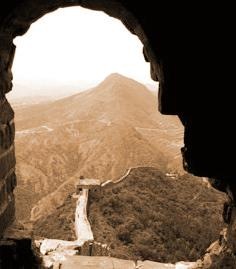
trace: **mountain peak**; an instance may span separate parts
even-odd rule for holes
[[[125,76],[118,73],[112,73],[106,77],[105,80],[105,81],[108,80],[116,80],[125,79],[129,79],[129,78]]]
[[[133,79],[118,73],[113,73],[109,75],[98,85],[104,87],[108,87],[110,88],[111,86],[118,85],[123,85],[123,86],[136,88],[142,86],[140,87],[144,87],[144,85],[137,81]]]

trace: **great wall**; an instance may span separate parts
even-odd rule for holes
[[[91,268],[98,269],[102,268],[109,269],[186,269],[194,268],[195,263],[187,262],[179,262],[175,264],[166,264],[149,261],[136,261],[124,260],[110,257],[109,248],[107,245],[94,241],[93,233],[87,217],[87,210],[89,190],[94,189],[107,188],[111,188],[125,180],[132,170],[140,167],[132,167],[127,170],[123,176],[114,181],[108,180],[103,183],[95,179],[79,179],[76,185],[76,194],[77,200],[75,216],[75,231],[77,240],[73,241],[67,241],[52,239],[35,240],[35,242],[42,259],[42,268],[49,268],[53,269],[66,268],[70,269],[77,268],[86,269]]]

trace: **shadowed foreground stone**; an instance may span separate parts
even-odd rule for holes
[[[180,262],[174,265],[148,261],[138,261],[137,263],[133,262],[135,261],[125,260],[109,257],[98,257],[78,256],[72,256],[74,257],[69,257],[64,261],[54,264],[53,269],[74,269],[78,268],[83,269],[176,269],[189,269],[193,268],[194,263],[188,263]]]
[[[16,269],[20,268],[29,269],[34,269],[38,268],[37,264],[40,263],[39,260],[37,260],[32,248],[32,231],[19,223],[15,222],[6,230],[3,237],[0,241],[0,269]]]
[[[175,264],[167,264],[155,262],[150,261],[146,261],[142,262],[143,261],[138,261],[137,263],[137,267],[135,268],[142,269],[192,269],[195,264],[196,263],[180,262]]]
[[[54,265],[54,267],[52,268],[59,269],[74,269],[78,268],[83,269],[130,269],[135,269],[135,263],[132,261],[116,259],[117,258],[103,257],[95,257],[77,256],[73,256],[75,257],[70,257],[65,261],[61,262],[60,264]]]
[[[235,263],[236,265],[236,256],[228,243],[227,238],[227,229],[224,229],[221,233],[220,239],[210,245],[205,254],[201,259],[197,261],[195,267],[192,269],[232,269],[236,268]]]

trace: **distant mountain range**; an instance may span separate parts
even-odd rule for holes
[[[156,96],[143,85],[133,80],[118,74],[112,74],[96,87],[78,94],[55,101],[50,101],[32,105],[19,103],[15,106],[16,116],[16,145],[17,165],[18,187],[16,191],[17,205],[17,214],[19,219],[26,219],[31,217],[32,222],[50,213],[63,203],[69,192],[73,192],[75,181],[82,175],[89,178],[97,178],[102,181],[119,178],[127,168],[137,166],[148,166],[155,167],[165,172],[174,172],[183,173],[180,154],[180,148],[182,143],[183,129],[177,118],[173,116],[163,116],[158,112]]]
[[[13,90],[7,93],[7,97],[10,102],[18,102],[22,101],[27,103],[31,100],[37,100],[39,97],[39,101],[43,97],[44,99],[53,100],[65,97],[80,92],[81,90],[90,88],[95,84],[93,83],[89,84],[82,81],[61,84],[57,83],[40,81],[37,82],[33,81],[27,81],[23,82],[13,81]]]

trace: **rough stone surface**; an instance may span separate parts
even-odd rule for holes
[[[236,268],[236,257],[227,239],[227,229],[224,229],[221,234],[221,236],[219,240],[211,244],[211,245],[207,250],[205,254],[201,259],[197,261],[195,267],[194,265],[193,269],[231,269]]]
[[[1,98],[0,101],[0,124],[8,124],[14,117],[14,112],[7,100],[6,98]]]
[[[0,158],[0,168],[1,166],[0,175],[0,181],[4,179],[5,181],[7,175],[11,170],[11,169],[15,167],[15,154],[14,147],[9,151],[5,153],[7,154],[1,157]]]
[[[14,269],[21,268],[30,269],[39,268],[39,262],[34,255],[32,248],[32,235],[31,231],[26,229],[18,223],[15,223],[7,229],[2,240],[0,240],[0,268],[3,269],[5,268],[10,269]]]
[[[8,200],[8,194],[12,195],[12,192],[16,185],[16,177],[14,172],[13,171],[5,180],[0,183],[0,205],[5,205]]]
[[[27,228],[19,222],[15,221],[13,224],[8,227],[4,233],[4,234],[3,238],[6,240],[13,240],[17,241],[23,240],[27,240],[31,242],[33,234],[32,231],[32,229]]]
[[[63,262],[61,262],[60,268],[55,265],[56,266],[52,268],[72,269],[76,268],[87,269],[105,269],[103,268],[110,269],[135,269],[135,264],[133,261],[114,259],[116,258],[102,257],[93,257],[77,256],[73,256],[75,257],[70,257]]]
[[[137,264],[137,268],[144,269],[193,269],[195,265],[195,263],[187,262],[179,262],[176,264],[167,264],[155,262],[149,261],[138,261]]]
[[[6,182],[6,192],[9,194],[13,193],[14,189],[16,186],[16,176],[14,172],[12,173],[7,177]]]
[[[0,238],[7,227],[14,221],[15,217],[15,204],[14,197],[12,197],[11,200],[8,201],[7,204],[5,202],[0,208]]]
[[[4,152],[4,148],[5,150],[8,149],[12,144],[14,139],[15,129],[14,123],[9,123],[5,124],[1,124],[0,127],[0,133],[2,153],[1,156]]]
[[[42,267],[47,268],[60,269],[58,268],[69,269],[79,268],[82,269],[193,269],[194,263],[186,263],[182,262],[175,264],[166,264],[155,262],[147,261],[141,262],[143,261],[134,262],[134,261],[118,259],[110,257],[102,257],[96,256],[98,257],[78,256],[66,256],[64,260],[57,262],[50,266],[51,265]]]
[[[12,89],[12,73],[11,69],[13,62],[15,50],[15,46],[13,43],[12,36],[10,35],[3,35],[0,33],[1,44],[0,45],[0,71],[1,69],[0,78],[0,98],[4,97],[4,94],[8,92]]]
[[[13,191],[16,185],[16,178],[14,173],[15,163],[14,136],[15,138],[15,127],[13,119],[14,117],[14,113],[10,105],[5,98],[0,97],[0,238],[4,230],[15,218],[14,200]],[[1,50],[2,43],[0,46],[0,52]],[[1,58],[1,51],[0,56]]]
[[[14,200],[13,191],[16,184],[16,178],[14,172],[15,163],[14,140],[15,130],[13,118],[14,117],[14,113],[11,107],[5,98],[0,99],[0,238],[5,228],[14,220],[15,209],[14,208]],[[0,50],[1,52],[1,45]]]
[[[138,268],[147,269],[175,269],[175,265],[171,264],[165,264],[157,263],[149,261],[138,261],[137,266]]]

